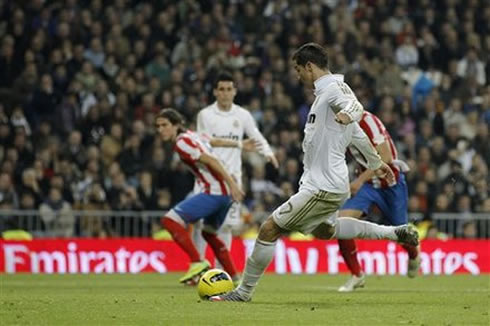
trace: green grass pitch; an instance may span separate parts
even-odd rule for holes
[[[213,303],[200,300],[195,288],[182,286],[176,282],[181,274],[170,273],[165,275],[153,274],[125,275],[0,275],[0,325],[204,325],[396,325],[489,325],[490,277],[486,275],[478,276],[431,276],[419,277],[412,280],[402,276],[368,277],[366,288],[348,294],[338,294],[336,288],[345,281],[348,276],[312,275],[266,275],[261,281],[252,302],[248,303]]]

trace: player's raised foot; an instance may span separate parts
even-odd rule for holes
[[[415,278],[418,274],[418,273],[420,266],[420,255],[419,255],[414,259],[409,259],[408,264],[407,272],[407,276],[410,278]]]
[[[179,282],[182,283],[187,284],[187,282],[192,280],[195,277],[200,275],[206,271],[210,268],[210,263],[206,260],[198,262],[196,262],[191,264],[189,268],[189,269],[184,276],[179,279]]]
[[[238,276],[237,278],[232,280],[234,285],[234,288],[237,288],[240,284],[241,280]]]
[[[216,302],[226,301],[237,302],[247,302],[251,301],[251,298],[247,296],[241,294],[236,290],[232,290],[234,291],[228,292],[228,293],[216,296],[209,297],[209,301]]]
[[[398,238],[398,242],[414,246],[418,246],[419,242],[418,235],[418,233],[413,226],[409,225],[403,225],[395,228],[395,231],[394,231]]]
[[[365,285],[365,277],[362,273],[359,277],[355,275],[352,276],[345,284],[340,287],[339,286],[338,292],[351,292],[358,288],[363,288]]]

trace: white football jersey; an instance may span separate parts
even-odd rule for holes
[[[321,190],[336,193],[349,193],[349,180],[348,169],[345,158],[346,149],[355,138],[367,138],[357,122],[344,125],[335,121],[336,113],[347,110],[350,114],[354,121],[359,121],[363,111],[362,105],[358,101],[351,89],[344,81],[343,75],[329,74],[323,76],[315,81],[315,100],[311,107],[304,130],[305,135],[303,142],[304,160],[304,172],[301,178],[300,187],[314,191]]]
[[[201,110],[198,114],[197,119],[197,130],[200,134],[204,133],[212,137],[230,139],[238,141],[242,141],[245,135],[260,142],[259,152],[264,155],[271,155],[272,151],[268,143],[258,129],[254,120],[249,111],[233,103],[230,111],[225,111],[219,110],[216,102]],[[242,149],[233,147],[213,147],[213,153],[220,158],[228,172],[235,177],[241,184],[241,170],[242,162],[241,153]]]

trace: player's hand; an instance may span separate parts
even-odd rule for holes
[[[389,186],[392,186],[396,184],[396,181],[395,176],[391,168],[384,162],[383,161],[381,167],[376,170],[374,170],[375,175],[379,178],[385,178],[387,181]]]
[[[352,195],[355,195],[360,189],[363,185],[363,183],[358,179],[357,179],[350,183],[350,191]]]
[[[274,154],[273,154],[266,156],[267,161],[273,165],[274,167],[274,168],[278,169],[279,168],[279,164],[277,160],[277,159]]]
[[[249,139],[243,140],[242,143],[242,149],[245,151],[250,152],[257,151],[260,145],[260,142],[254,139],[250,138]]]
[[[245,195],[242,189],[235,183],[230,187],[231,192],[231,196],[233,200],[237,202],[241,202],[244,198]]]
[[[352,120],[349,115],[346,114],[342,112],[340,112],[336,114],[336,116],[335,121],[341,124],[346,125],[351,123],[352,121]]]

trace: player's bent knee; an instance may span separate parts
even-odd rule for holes
[[[363,214],[363,212],[359,210],[347,209],[343,210],[341,210],[338,215],[340,217],[346,217],[357,218],[361,218]]]
[[[269,216],[266,221],[262,224],[259,231],[258,238],[259,239],[263,241],[274,242],[284,233],[284,230],[279,227],[273,219],[272,216]]]
[[[323,223],[318,226],[312,231],[312,235],[319,239],[328,240],[332,238],[335,232],[335,227],[329,224]]]
[[[166,214],[165,214],[164,218],[167,218],[172,220],[180,224],[180,225],[185,227],[187,223],[182,219],[179,214],[178,214],[172,209]]]

